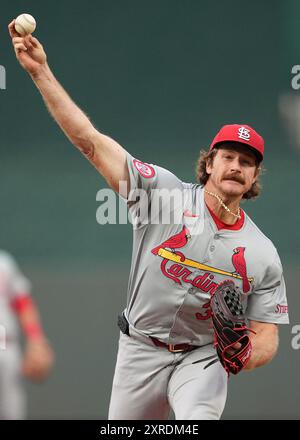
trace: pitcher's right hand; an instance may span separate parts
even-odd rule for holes
[[[30,34],[24,37],[20,36],[16,30],[14,24],[16,20],[13,20],[8,27],[16,55],[16,57],[23,68],[31,75],[37,74],[46,65],[47,57],[42,45],[38,40]]]

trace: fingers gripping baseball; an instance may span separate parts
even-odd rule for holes
[[[41,44],[38,39],[34,37],[30,34],[23,37],[19,35],[15,29],[15,19],[8,26],[10,36],[11,36],[16,56],[22,67],[26,70],[31,74],[37,73],[40,68],[46,64],[47,59],[46,54]]]
[[[33,47],[28,38],[26,39],[22,37],[14,37],[12,40],[14,47],[14,48],[16,52],[19,51],[24,50],[22,51],[27,51],[28,48],[32,49],[32,47]]]

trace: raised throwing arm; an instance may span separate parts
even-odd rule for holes
[[[22,38],[14,29],[14,19],[8,27],[17,58],[22,67],[28,72],[41,94],[50,113],[69,139],[95,167],[108,183],[115,191],[119,191],[119,181],[127,181],[129,190],[129,175],[126,160],[126,152],[122,146],[109,137],[99,132],[84,113],[73,101],[64,89],[56,79],[47,62],[47,57],[43,47],[39,41],[31,35]]]

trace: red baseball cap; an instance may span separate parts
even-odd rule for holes
[[[236,142],[241,143],[247,146],[255,153],[259,160],[259,161],[263,161],[264,151],[264,139],[251,127],[247,125],[234,124],[230,125],[226,125],[222,127],[213,140],[210,146],[210,150],[216,147],[221,143],[226,142]]]

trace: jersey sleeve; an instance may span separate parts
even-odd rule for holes
[[[278,324],[289,324],[288,308],[285,283],[281,263],[278,254],[276,253],[275,259],[272,264],[268,266],[261,283],[255,289],[253,293],[249,296],[246,311],[246,315],[248,319],[264,322]]]
[[[171,210],[173,211],[178,210],[180,204],[182,204],[182,197],[183,185],[182,181],[169,171],[159,166],[142,162],[134,158],[127,152],[127,162],[130,178],[130,190],[126,201],[131,217],[133,225],[138,228],[153,222],[159,223],[162,219],[162,214],[169,215]]]
[[[13,257],[7,253],[1,253],[1,270],[6,274],[9,300],[12,301],[18,297],[30,294],[31,290],[31,283],[22,273]]]

